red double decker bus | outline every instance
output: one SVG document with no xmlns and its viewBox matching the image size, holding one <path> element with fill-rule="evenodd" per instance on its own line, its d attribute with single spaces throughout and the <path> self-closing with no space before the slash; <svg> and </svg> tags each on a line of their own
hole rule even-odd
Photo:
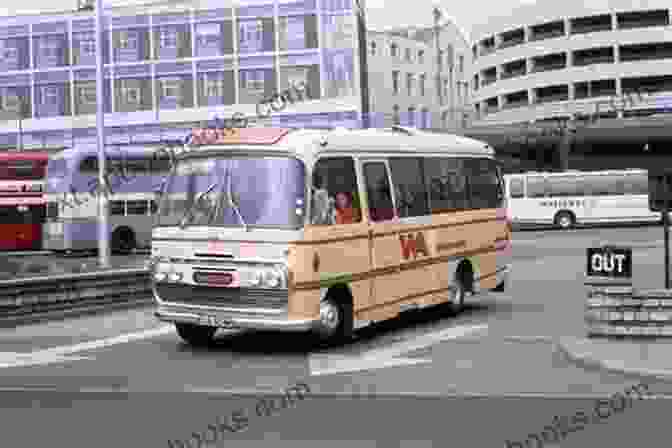
<svg viewBox="0 0 672 448">
<path fill-rule="evenodd" d="M 45 187 L 46 169 L 49 158 L 48 152 L 0 152 L 0 250 L 38 250 L 42 248 L 42 225 L 45 221 L 46 205 L 44 194 Z"/>
</svg>

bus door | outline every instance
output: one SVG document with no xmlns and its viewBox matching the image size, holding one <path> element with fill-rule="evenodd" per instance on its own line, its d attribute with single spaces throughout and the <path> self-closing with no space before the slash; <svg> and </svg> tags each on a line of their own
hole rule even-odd
<svg viewBox="0 0 672 448">
<path fill-rule="evenodd" d="M 321 289 L 328 288 L 336 284 L 346 285 L 352 293 L 354 310 L 369 308 L 374 305 L 371 301 L 370 258 L 368 226 L 362 212 L 362 201 L 359 192 L 355 163 L 353 157 L 323 157 L 316 162 L 313 172 L 311 186 L 311 208 L 310 225 L 306 227 L 304 234 L 305 244 L 299 247 L 309 247 L 302 255 L 309 262 L 309 268 L 296 275 L 299 282 L 319 283 Z"/>
<path fill-rule="evenodd" d="M 422 281 L 416 276 L 422 271 L 411 266 L 415 263 L 418 250 L 417 245 L 417 234 L 423 232 L 404 232 L 404 224 L 400 222 L 396 210 L 395 201 L 388 160 L 372 159 L 361 162 L 367 201 L 372 269 L 374 273 L 372 288 L 375 302 L 379 308 L 373 320 L 391 318 L 404 309 L 402 300 L 423 288 L 431 289 L 432 282 Z M 427 248 L 422 246 L 420 249 L 426 257 Z M 431 273 L 431 269 L 424 269 L 424 273 Z"/>
</svg>

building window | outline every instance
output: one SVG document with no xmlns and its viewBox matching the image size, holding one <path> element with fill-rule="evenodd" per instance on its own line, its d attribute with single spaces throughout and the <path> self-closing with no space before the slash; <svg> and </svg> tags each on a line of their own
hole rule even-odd
<svg viewBox="0 0 672 448">
<path fill-rule="evenodd" d="M 406 77 L 406 81 L 407 93 L 410 97 L 411 96 L 413 95 L 413 74 L 409 73 L 408 73 Z"/>
<path fill-rule="evenodd" d="M 5 91 L 5 94 L 0 98 L 2 101 L 2 110 L 7 111 L 20 112 L 20 100 L 17 94 L 10 91 Z"/>
<path fill-rule="evenodd" d="M 58 88 L 54 86 L 46 86 L 41 88 L 41 104 L 46 105 L 57 105 L 59 102 L 59 95 Z"/>
<path fill-rule="evenodd" d="M 96 85 L 91 85 L 89 86 L 84 86 L 79 89 L 79 103 L 82 105 L 96 105 Z"/>
<path fill-rule="evenodd" d="M 453 47 L 452 45 L 448 45 L 446 49 L 446 62 L 448 67 L 452 69 L 454 65 L 454 56 Z"/>
<path fill-rule="evenodd" d="M 376 54 L 376 42 L 371 42 L 370 47 L 371 56 Z"/>
<path fill-rule="evenodd" d="M 424 50 L 420 50 L 418 53 L 418 62 L 420 63 L 424 63 Z"/>
<path fill-rule="evenodd" d="M 443 83 L 443 93 L 444 99 L 446 99 L 448 98 L 449 88 L 449 82 L 448 80 L 444 80 Z"/>
<path fill-rule="evenodd" d="M 408 122 L 410 127 L 415 126 L 415 111 L 416 111 L 415 107 L 409 107 L 408 110 Z"/>
<path fill-rule="evenodd" d="M 222 79 L 216 78 L 209 78 L 205 77 L 205 95 L 208 97 L 224 97 L 224 84 Z"/>
<path fill-rule="evenodd" d="M 420 84 L 419 86 L 420 90 L 420 94 L 421 96 L 425 96 L 425 91 L 426 75 L 424 74 L 423 73 L 420 77 Z"/>
<path fill-rule="evenodd" d="M 393 71 L 392 73 L 393 87 L 393 91 L 394 95 L 399 94 L 399 82 L 400 72 L 398 71 Z"/>
<path fill-rule="evenodd" d="M 394 105 L 393 108 L 393 124 L 396 125 L 400 125 L 400 109 L 398 105 Z"/>
<path fill-rule="evenodd" d="M 96 48 L 95 33 L 87 33 L 83 35 L 80 41 L 80 46 L 81 52 L 87 55 L 94 55 Z"/>
<path fill-rule="evenodd" d="M 250 91 L 257 91 L 264 92 L 264 72 L 260 70 L 259 71 L 253 72 L 248 73 L 246 80 L 246 89 Z"/>
<path fill-rule="evenodd" d="M 395 44 L 391 44 L 390 48 L 391 56 L 391 57 L 396 58 L 398 57 L 398 46 Z"/>
<path fill-rule="evenodd" d="M 121 31 L 119 35 L 119 49 L 137 49 L 137 34 L 132 31 Z"/>
<path fill-rule="evenodd" d="M 198 45 L 201 47 L 216 47 L 219 45 L 221 33 L 221 29 L 219 24 L 199 24 L 197 31 L 198 35 L 197 36 Z"/>
<path fill-rule="evenodd" d="M 181 96 L 180 93 L 180 79 L 165 79 L 161 81 L 162 97 L 165 99 L 177 99 Z"/>
<path fill-rule="evenodd" d="M 134 87 L 122 87 L 121 92 L 123 98 L 127 104 L 132 105 L 140 105 L 141 95 L 140 88 Z"/>
<path fill-rule="evenodd" d="M 412 62 L 411 50 L 410 48 L 406 48 L 405 51 L 405 60 L 409 62 Z"/>
<path fill-rule="evenodd" d="M 439 50 L 438 57 L 439 66 L 439 70 L 442 70 L 443 64 L 443 56 L 444 52 L 441 50 Z"/>
<path fill-rule="evenodd" d="M 173 29 L 161 29 L 159 36 L 159 44 L 161 48 L 170 49 L 177 48 L 177 31 Z"/>
<path fill-rule="evenodd" d="M 461 75 L 464 73 L 464 56 L 462 55 L 460 55 L 458 61 L 458 70 Z"/>
</svg>

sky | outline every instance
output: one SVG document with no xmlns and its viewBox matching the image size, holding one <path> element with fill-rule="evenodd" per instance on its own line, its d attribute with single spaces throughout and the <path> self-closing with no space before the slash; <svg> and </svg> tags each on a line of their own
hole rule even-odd
<svg viewBox="0 0 672 448">
<path fill-rule="evenodd" d="M 490 15 L 500 16 L 505 15 L 513 8 L 521 4 L 534 2 L 534 0 L 471 0 L 467 1 L 441 0 L 366 0 L 367 8 L 367 21 L 370 28 L 377 29 L 384 29 L 390 27 L 413 26 L 429 26 L 433 24 L 432 11 L 434 4 L 439 4 L 449 17 L 453 18 L 457 25 L 463 29 L 468 40 L 472 24 L 487 23 L 487 17 L 483 16 L 483 11 L 488 11 Z M 16 15 L 22 12 L 47 12 L 71 10 L 75 8 L 77 0 L 3 0 L 0 9 L 0 15 L 9 16 Z M 112 0 L 116 2 L 132 3 L 136 0 Z"/>
</svg>

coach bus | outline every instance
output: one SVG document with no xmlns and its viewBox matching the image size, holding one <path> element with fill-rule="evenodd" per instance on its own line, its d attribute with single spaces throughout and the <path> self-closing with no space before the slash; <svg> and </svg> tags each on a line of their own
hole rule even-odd
<svg viewBox="0 0 672 448">
<path fill-rule="evenodd" d="M 152 239 L 151 269 L 157 319 L 175 324 L 178 335 L 191 345 L 209 344 L 218 328 L 308 331 L 324 340 L 341 340 L 363 325 L 396 317 L 399 312 L 441 304 L 449 312 L 461 311 L 465 298 L 484 290 L 504 291 L 510 267 L 510 228 L 507 218 L 501 173 L 490 146 L 479 141 L 451 135 L 432 134 L 402 127 L 369 130 L 250 128 L 224 132 L 194 130 L 191 141 L 181 152 L 164 191 Z"/>
<path fill-rule="evenodd" d="M 47 203 L 46 222 L 44 230 L 44 248 L 50 251 L 70 253 L 85 251 L 96 251 L 98 247 L 98 160 L 95 146 L 84 146 L 59 152 L 51 157 L 48 164 L 46 194 Z M 128 253 L 135 249 L 149 247 L 154 216 L 158 208 L 157 189 L 169 171 L 170 161 L 165 158 L 157 158 L 155 148 L 130 146 L 106 149 L 106 160 L 109 206 L 110 248 L 115 253 Z"/>
<path fill-rule="evenodd" d="M 648 198 L 648 176 L 646 170 L 630 169 L 631 170 L 572 171 L 555 173 L 533 172 L 505 175 L 506 190 L 509 208 L 513 222 L 522 225 L 554 225 L 565 230 L 581 224 L 658 222 L 661 214 L 649 211 Z"/>
<path fill-rule="evenodd" d="M 48 153 L 44 152 L 31 151 L 23 152 L 0 152 L 0 221 L 2 225 L 0 233 L 0 250 L 38 250 L 42 248 L 42 227 L 45 215 L 45 200 L 43 194 Z"/>
</svg>

